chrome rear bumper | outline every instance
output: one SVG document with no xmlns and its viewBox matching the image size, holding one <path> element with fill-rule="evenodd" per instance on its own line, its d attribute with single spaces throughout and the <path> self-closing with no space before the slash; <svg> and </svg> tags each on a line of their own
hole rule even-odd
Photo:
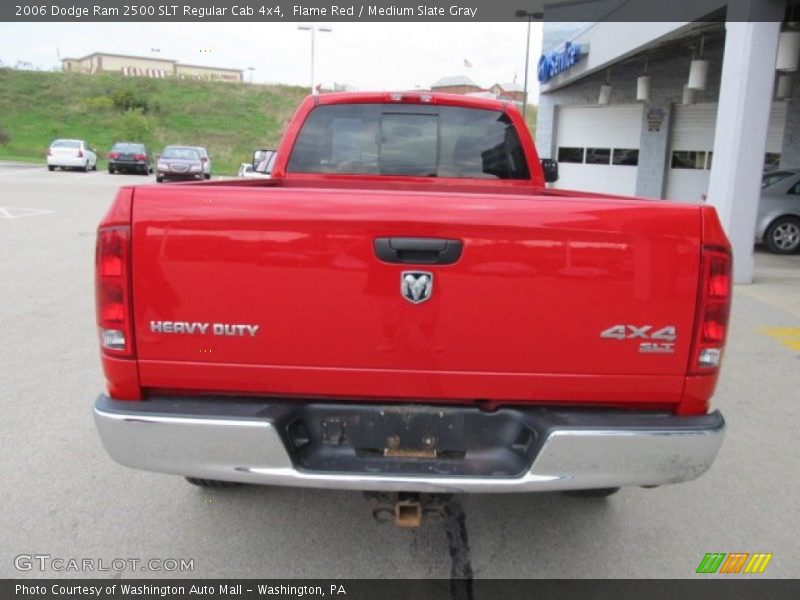
<svg viewBox="0 0 800 600">
<path fill-rule="evenodd" d="M 511 477 L 479 476 L 413 475 L 388 473 L 311 471 L 297 467 L 281 433 L 281 422 L 271 419 L 266 403 L 225 400 L 198 403 L 188 399 L 127 402 L 100 396 L 94 406 L 95 422 L 106 450 L 117 462 L 133 468 L 192 477 L 258 484 L 360 490 L 458 493 L 551 491 L 629 486 L 654 486 L 692 480 L 707 470 L 715 458 L 724 436 L 724 420 L 719 412 L 697 417 L 619 413 L 607 411 L 539 411 L 549 422 L 532 456 L 530 465 L 522 475 Z"/>
</svg>

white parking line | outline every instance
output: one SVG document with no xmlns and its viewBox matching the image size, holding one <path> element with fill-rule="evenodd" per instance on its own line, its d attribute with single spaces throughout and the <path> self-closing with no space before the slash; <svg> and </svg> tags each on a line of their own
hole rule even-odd
<svg viewBox="0 0 800 600">
<path fill-rule="evenodd" d="M 0 218 L 12 219 L 36 216 L 53 213 L 55 211 L 49 210 L 33 209 L 14 207 L 0 207 Z"/>
<path fill-rule="evenodd" d="M 28 167 L 28 168 L 12 171 L 0 171 L 0 176 L 12 175 L 16 174 L 29 173 L 42 173 L 42 171 L 37 168 L 33 167 Z"/>
</svg>

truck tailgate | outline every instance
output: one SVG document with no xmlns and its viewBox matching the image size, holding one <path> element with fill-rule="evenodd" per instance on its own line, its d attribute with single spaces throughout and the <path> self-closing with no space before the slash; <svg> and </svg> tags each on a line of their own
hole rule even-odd
<svg viewBox="0 0 800 600">
<path fill-rule="evenodd" d="M 187 186 L 137 187 L 133 207 L 133 294 L 136 348 L 143 387 L 191 389 L 214 392 L 413 399 L 669 404 L 679 402 L 686 373 L 697 294 L 701 231 L 699 207 L 637 200 L 560 198 L 538 196 L 270 187 Z M 449 265 L 387 264 L 375 255 L 374 240 L 385 236 L 461 240 L 461 258 Z M 406 271 L 433 275 L 432 292 L 428 300 L 413 304 L 401 294 L 401 281 Z"/>
</svg>

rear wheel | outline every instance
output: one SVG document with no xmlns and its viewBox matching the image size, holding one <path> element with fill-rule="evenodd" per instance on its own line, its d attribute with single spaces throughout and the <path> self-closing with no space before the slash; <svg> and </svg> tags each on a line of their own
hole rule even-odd
<svg viewBox="0 0 800 600">
<path fill-rule="evenodd" d="M 195 486 L 210 488 L 219 488 L 236 487 L 242 485 L 242 484 L 234 482 L 223 481 L 190 477 L 185 477 L 186 481 Z"/>
<path fill-rule="evenodd" d="M 110 164 L 108 167 L 108 173 L 110 174 L 114 174 L 115 170 Z"/>
<path fill-rule="evenodd" d="M 770 251 L 777 254 L 792 254 L 797 252 L 800 248 L 800 219 L 790 216 L 785 216 L 777 219 L 771 223 L 766 232 L 764 237 L 764 241 Z"/>
<path fill-rule="evenodd" d="M 156 179 L 157 183 L 162 183 L 163 181 L 163 177 L 158 175 L 157 174 Z"/>
<path fill-rule="evenodd" d="M 88 173 L 90 169 L 88 160 L 83 167 L 83 171 Z"/>
<path fill-rule="evenodd" d="M 209 173 L 204 173 L 204 178 L 207 180 L 211 179 L 211 174 Z"/>
<path fill-rule="evenodd" d="M 55 170 L 55 166 L 51 165 L 48 165 L 48 170 L 51 172 Z"/>
<path fill-rule="evenodd" d="M 610 488 L 603 488 L 580 490 L 573 490 L 564 492 L 566 495 L 575 497 L 596 498 L 602 498 L 610 496 L 614 494 L 620 490 L 619 486 Z"/>
</svg>

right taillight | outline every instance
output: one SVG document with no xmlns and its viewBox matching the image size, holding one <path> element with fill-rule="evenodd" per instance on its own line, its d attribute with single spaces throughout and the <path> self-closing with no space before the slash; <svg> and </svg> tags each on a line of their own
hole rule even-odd
<svg viewBox="0 0 800 600">
<path fill-rule="evenodd" d="M 696 375 L 716 372 L 719 367 L 727 333 L 732 289 L 732 259 L 728 248 L 712 247 L 703 247 L 701 262 L 697 318 L 694 341 L 689 372 Z"/>
<path fill-rule="evenodd" d="M 126 225 L 100 228 L 97 235 L 95 270 L 97 320 L 100 343 L 104 351 L 112 355 L 132 357 L 134 353 L 133 348 L 129 261 L 130 257 L 130 227 Z"/>
</svg>

